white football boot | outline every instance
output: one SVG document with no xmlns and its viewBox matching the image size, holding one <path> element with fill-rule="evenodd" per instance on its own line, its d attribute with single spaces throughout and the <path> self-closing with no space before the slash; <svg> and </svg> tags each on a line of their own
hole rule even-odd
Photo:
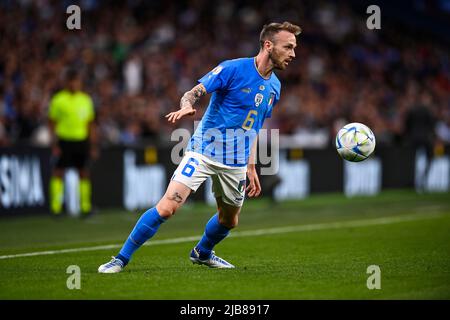
<svg viewBox="0 0 450 320">
<path fill-rule="evenodd" d="M 207 266 L 211 268 L 235 268 L 235 266 L 229 263 L 223 259 L 215 255 L 215 253 L 213 250 L 211 255 L 208 259 L 204 260 L 200 259 L 199 251 L 197 247 L 196 247 L 191 251 L 190 256 L 190 260 L 195 264 L 202 264 Z"/>
<path fill-rule="evenodd" d="M 124 267 L 122 260 L 118 259 L 113 256 L 111 261 L 100 266 L 99 265 L 98 272 L 101 273 L 117 273 L 122 271 Z"/>
</svg>

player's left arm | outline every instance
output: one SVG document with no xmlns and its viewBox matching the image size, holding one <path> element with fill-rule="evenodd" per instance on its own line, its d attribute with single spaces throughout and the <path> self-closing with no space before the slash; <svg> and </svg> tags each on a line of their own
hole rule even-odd
<svg viewBox="0 0 450 320">
<path fill-rule="evenodd" d="M 257 145 L 258 137 L 256 136 L 250 152 L 249 161 L 249 163 L 247 169 L 247 176 L 249 180 L 249 184 L 246 189 L 248 197 L 257 197 L 260 195 L 261 191 L 261 187 L 256 169 L 257 155 Z"/>
<path fill-rule="evenodd" d="M 170 113 L 165 116 L 168 120 L 170 122 L 174 123 L 186 115 L 195 115 L 196 111 L 193 106 L 197 103 L 200 98 L 207 93 L 206 89 L 202 83 L 200 83 L 190 90 L 185 93 L 182 97 L 180 101 L 180 110 Z"/>
</svg>

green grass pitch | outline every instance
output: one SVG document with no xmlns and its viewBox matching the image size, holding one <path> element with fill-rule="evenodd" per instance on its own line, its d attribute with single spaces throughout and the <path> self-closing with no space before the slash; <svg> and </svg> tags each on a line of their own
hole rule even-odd
<svg viewBox="0 0 450 320">
<path fill-rule="evenodd" d="M 106 275 L 97 273 L 97 267 L 119 251 L 116 247 L 91 249 L 96 246 L 121 246 L 140 214 L 107 209 L 86 220 L 68 217 L 56 220 L 46 216 L 5 219 L 0 220 L 0 299 L 450 299 L 450 197 L 448 193 L 419 195 L 410 190 L 384 191 L 379 196 L 347 198 L 340 194 L 314 195 L 302 201 L 289 201 L 274 205 L 265 199 L 246 201 L 241 214 L 239 227 L 225 240 L 216 247 L 216 253 L 238 267 L 232 270 L 218 270 L 192 264 L 187 257 L 191 249 L 201 235 L 206 222 L 215 209 L 199 203 L 186 205 L 168 222 L 161 227 L 157 235 L 138 251 L 123 273 Z M 69 265 L 78 265 L 81 271 L 81 289 L 68 290 L 66 284 L 69 275 L 66 271 Z M 366 285 L 368 276 L 367 267 L 375 264 L 381 269 L 381 289 L 369 290 Z M 20 256 L 16 254 L 52 251 L 49 255 Z M 85 251 L 58 252 L 70 248 L 89 248 Z"/>
</svg>

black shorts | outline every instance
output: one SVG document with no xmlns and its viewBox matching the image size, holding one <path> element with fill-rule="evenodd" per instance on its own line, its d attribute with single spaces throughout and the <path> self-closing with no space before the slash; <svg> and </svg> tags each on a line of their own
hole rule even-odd
<svg viewBox="0 0 450 320">
<path fill-rule="evenodd" d="M 88 140 L 78 141 L 68 141 L 60 140 L 58 142 L 61 152 L 60 156 L 57 160 L 56 164 L 56 168 L 71 168 L 69 167 L 80 169 L 86 168 L 88 164 L 90 151 L 89 142 Z"/>
</svg>

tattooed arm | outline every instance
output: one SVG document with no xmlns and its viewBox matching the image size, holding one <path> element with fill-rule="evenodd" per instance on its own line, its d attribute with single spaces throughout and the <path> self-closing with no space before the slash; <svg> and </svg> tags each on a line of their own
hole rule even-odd
<svg viewBox="0 0 450 320">
<path fill-rule="evenodd" d="M 180 107 L 181 109 L 186 108 L 193 108 L 193 106 L 201 97 L 202 96 L 206 94 L 206 90 L 203 84 L 199 84 L 193 88 L 189 91 L 186 92 L 181 99 L 180 103 Z"/>
<path fill-rule="evenodd" d="M 205 88 L 203 84 L 199 84 L 193 88 L 189 91 L 184 94 L 180 101 L 180 110 L 173 112 L 169 113 L 166 117 L 168 121 L 174 123 L 186 115 L 194 115 L 196 111 L 193 107 L 196 102 L 204 95 L 207 93 Z"/>
<path fill-rule="evenodd" d="M 171 200 L 176 202 L 179 203 L 177 204 L 182 203 L 183 199 L 181 195 L 177 192 L 174 192 L 173 195 L 168 197 L 170 201 Z"/>
</svg>

